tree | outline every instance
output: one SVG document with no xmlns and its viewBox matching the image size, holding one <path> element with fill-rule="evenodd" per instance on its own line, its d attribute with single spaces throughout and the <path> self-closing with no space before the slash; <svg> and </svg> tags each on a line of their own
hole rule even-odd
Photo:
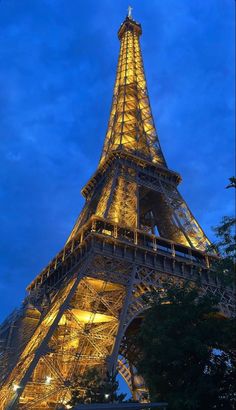
<svg viewBox="0 0 236 410">
<path fill-rule="evenodd" d="M 118 373 L 112 374 L 107 373 L 105 377 L 102 377 L 102 373 L 100 367 L 95 367 L 87 370 L 82 376 L 78 377 L 73 381 L 72 386 L 72 396 L 70 400 L 66 405 L 73 406 L 83 403 L 95 403 L 122 402 L 125 398 L 126 394 L 118 394 L 119 384 L 116 378 Z"/>
<path fill-rule="evenodd" d="M 218 301 L 211 295 L 200 295 L 198 289 L 187 284 L 181 286 L 164 284 L 165 295 L 162 299 L 157 292 L 152 295 L 152 306 L 145 314 L 137 340 L 137 344 L 140 352 L 138 356 L 137 368 L 144 378 L 150 393 L 150 398 L 154 401 L 168 401 L 168 410 L 213 409 L 233 409 L 236 402 L 236 393 L 234 387 L 234 381 L 236 374 L 236 362 L 233 347 L 234 321 L 220 315 L 217 306 Z"/>
<path fill-rule="evenodd" d="M 219 254 L 220 258 L 213 263 L 212 267 L 211 274 L 218 278 L 220 282 L 223 286 L 231 286 L 235 284 L 236 264 L 236 235 L 235 231 L 236 225 L 236 218 L 232 217 L 224 216 L 219 226 L 217 226 L 214 230 L 216 237 L 216 241 L 209 247 L 209 251 L 215 251 Z"/>
<path fill-rule="evenodd" d="M 236 268 L 236 218 L 234 217 L 224 216 L 221 221 L 220 225 L 213 229 L 215 233 L 216 241 L 209 247 L 209 251 L 216 251 L 221 258 L 213 264 L 211 273 L 219 279 L 220 283 L 224 286 L 234 286 L 236 282 L 235 280 Z M 229 178 L 230 184 L 225 188 L 236 188 L 236 179 L 233 175 L 233 177 Z"/>
</svg>

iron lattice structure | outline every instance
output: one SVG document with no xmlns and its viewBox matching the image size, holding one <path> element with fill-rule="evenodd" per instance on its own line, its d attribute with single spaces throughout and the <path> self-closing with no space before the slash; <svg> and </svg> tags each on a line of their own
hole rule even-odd
<svg viewBox="0 0 236 410">
<path fill-rule="evenodd" d="M 96 366 L 109 371 L 117 367 L 136 399 L 145 401 L 146 389 L 142 377 L 136 373 L 135 356 L 128 342 L 130 329 L 135 326 L 143 311 L 148 308 L 148 294 L 155 288 L 162 298 L 164 280 L 178 283 L 201 280 L 203 292 L 209 291 L 220 296 L 222 313 L 231 316 L 233 307 L 233 293 L 228 289 L 223 288 L 209 273 L 212 256 L 206 252 L 209 241 L 177 189 L 181 177 L 168 168 L 161 149 L 154 124 L 149 101 L 139 41 L 141 26 L 130 17 L 126 17 L 118 32 L 121 45 L 109 124 L 98 169 L 81 192 L 86 199 L 84 207 L 64 247 L 28 287 L 28 294 L 20 310 L 15 312 L 1 325 L 1 378 L 0 409 L 55 409 L 67 403 L 71 396 L 71 391 L 79 377 L 89 368 Z"/>
</svg>

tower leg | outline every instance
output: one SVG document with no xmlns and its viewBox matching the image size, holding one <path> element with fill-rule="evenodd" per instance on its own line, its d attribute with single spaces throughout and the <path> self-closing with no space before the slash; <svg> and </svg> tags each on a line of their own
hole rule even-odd
<svg viewBox="0 0 236 410">
<path fill-rule="evenodd" d="M 121 342 L 122 339 L 124 335 L 125 325 L 125 320 L 127 316 L 127 312 L 131 301 L 134 279 L 135 281 L 136 269 L 136 265 L 134 265 L 131 274 L 129 281 L 127 285 L 126 294 L 123 307 L 120 316 L 120 318 L 118 330 L 114 346 L 113 351 L 109 360 L 108 367 L 108 369 L 109 373 L 113 373 L 115 370 L 117 366 L 117 362 L 119 350 Z"/>
<path fill-rule="evenodd" d="M 27 384 L 41 357 L 46 353 L 48 348 L 48 344 L 63 314 L 68 307 L 71 300 L 77 288 L 82 276 L 83 272 L 86 268 L 86 266 L 84 266 L 80 273 L 74 281 L 74 282 L 64 301 L 59 308 L 58 312 L 53 321 L 47 333 L 38 346 L 35 351 L 32 359 L 28 367 L 23 376 L 18 383 L 19 383 L 19 388 L 17 388 L 12 398 L 8 404 L 5 410 L 12 410 L 17 409 L 18 403 L 21 396 Z"/>
</svg>

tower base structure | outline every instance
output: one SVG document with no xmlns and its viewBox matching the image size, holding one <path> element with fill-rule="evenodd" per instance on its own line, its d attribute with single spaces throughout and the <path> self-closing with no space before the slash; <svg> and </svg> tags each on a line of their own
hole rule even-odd
<svg viewBox="0 0 236 410">
<path fill-rule="evenodd" d="M 100 366 L 111 371 L 117 367 L 132 392 L 135 399 L 142 401 L 147 398 L 147 392 L 142 377 L 136 373 L 135 363 L 130 363 L 125 338 L 130 326 L 141 317 L 143 312 L 149 307 L 148 297 L 155 289 L 163 297 L 163 282 L 181 283 L 189 280 L 193 285 L 201 279 L 202 291 L 220 295 L 222 313 L 228 316 L 233 314 L 234 296 L 229 290 L 222 289 L 209 272 L 209 255 L 153 235 L 119 226 L 97 217 L 92 217 L 86 226 L 65 247 L 49 265 L 45 271 L 30 287 L 27 301 L 37 312 L 41 309 L 41 317 L 32 338 L 20 355 L 13 344 L 9 347 L 16 353 L 12 363 L 7 363 L 9 357 L 7 347 L 5 351 L 6 369 L 5 378 L 0 398 L 2 403 L 10 398 L 8 408 L 15 408 L 20 390 L 24 389 L 19 400 L 20 409 L 34 409 L 53 408 L 57 405 L 67 403 L 70 398 L 70 393 L 77 376 L 89 368 Z M 14 366 L 9 376 L 9 365 Z"/>
</svg>

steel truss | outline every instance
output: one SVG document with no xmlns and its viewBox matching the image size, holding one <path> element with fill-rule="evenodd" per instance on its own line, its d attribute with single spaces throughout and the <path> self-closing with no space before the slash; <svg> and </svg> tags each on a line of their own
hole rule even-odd
<svg viewBox="0 0 236 410">
<path fill-rule="evenodd" d="M 59 291 L 53 294 L 51 301 L 34 334 L 18 359 L 17 365 L 4 381 L 0 401 L 9 402 L 9 408 L 13 408 L 20 397 L 20 408 L 55 408 L 55 404 L 65 402 L 69 399 L 73 381 L 89 367 L 100 366 L 111 370 L 115 367 L 124 335 L 131 322 L 149 307 L 147 296 L 155 289 L 163 296 L 163 282 L 170 281 L 180 284 L 187 279 L 193 282 L 202 277 L 202 290 L 220 294 L 222 302 L 222 310 L 228 308 L 226 314 L 232 314 L 234 295 L 225 289 L 221 289 L 208 273 L 207 260 L 205 255 L 199 252 L 202 258 L 196 261 L 185 256 L 174 256 L 174 250 L 171 246 L 166 250 L 145 249 L 143 246 L 133 245 L 126 240 L 119 240 L 105 233 L 96 232 L 95 221 L 92 222 L 90 234 L 84 240 L 88 252 L 78 267 L 76 260 L 76 254 L 81 247 L 74 248 L 73 253 L 74 267 L 71 261 L 71 270 L 63 280 L 59 278 L 59 284 L 53 283 L 52 290 L 58 285 Z M 124 356 L 123 361 L 119 359 L 119 368 L 122 375 L 132 389 L 134 396 L 140 400 L 145 399 L 146 390 L 141 378 L 135 374 L 135 363 L 128 363 Z M 39 304 L 37 286 L 45 289 L 49 286 L 47 281 L 40 284 L 35 284 L 30 293 L 31 303 Z M 101 220 L 97 220 L 98 230 L 102 229 Z M 13 393 L 13 385 L 21 386 Z M 47 384 L 48 376 L 52 380 Z"/>
</svg>

